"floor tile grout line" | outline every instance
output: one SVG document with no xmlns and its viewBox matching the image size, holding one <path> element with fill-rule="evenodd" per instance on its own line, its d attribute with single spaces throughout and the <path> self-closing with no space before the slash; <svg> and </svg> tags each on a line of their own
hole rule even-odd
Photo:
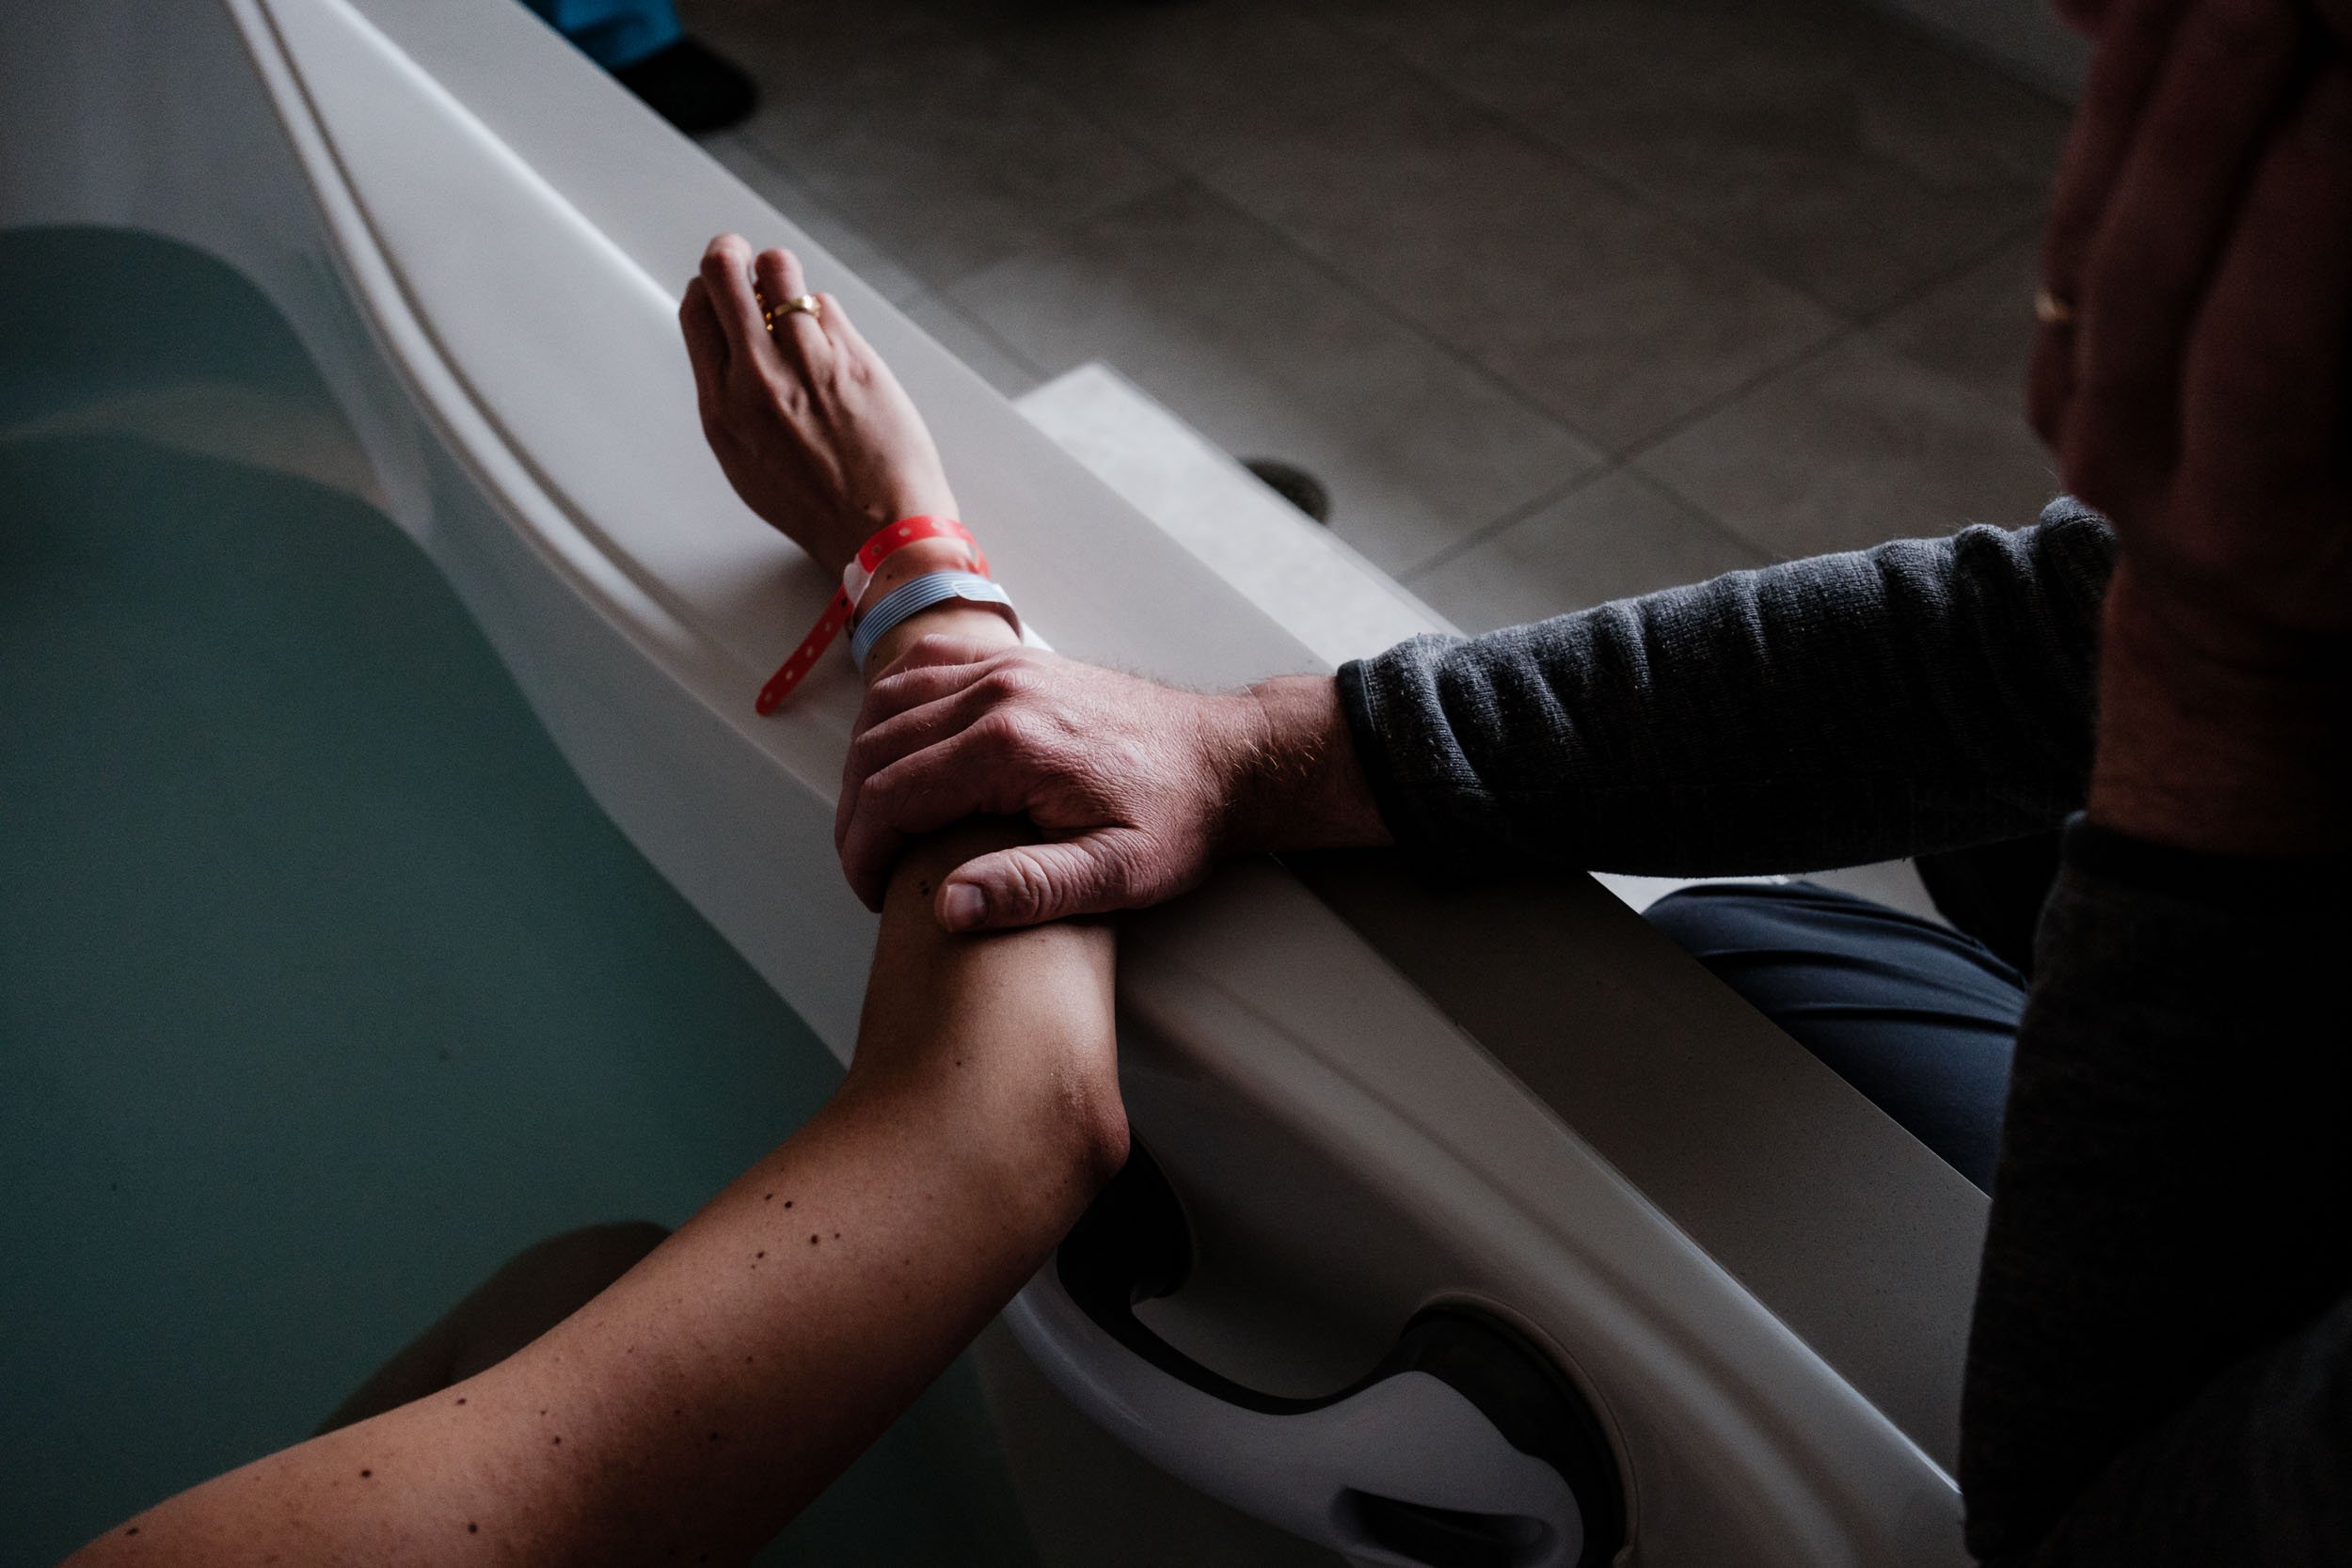
<svg viewBox="0 0 2352 1568">
<path fill-rule="evenodd" d="M 1862 313 L 1828 299 L 1802 282 L 1790 280 L 1762 267 L 1730 249 L 1722 236 L 1666 207 L 1634 184 L 1574 149 L 1555 141 L 1525 123 L 1518 116 L 1475 97 L 1453 85 L 1428 67 L 1401 55 L 1383 42 L 1366 41 L 1363 46 L 1378 51 L 1425 88 L 1490 122 L 1531 150 L 1561 158 L 1693 244 L 1781 288 L 1851 325 L 1887 307 Z M 1903 304 L 1916 298 L 1916 293 L 1905 297 Z"/>
<path fill-rule="evenodd" d="M 1626 446 L 1621 454 L 1623 461 L 1629 465 L 1772 382 L 1819 359 L 1861 337 L 1861 328 L 1849 325 L 1754 372 L 1750 376 Z"/>
<path fill-rule="evenodd" d="M 952 292 L 984 274 L 1067 242 L 1089 222 L 1173 188 L 1186 187 L 1273 241 L 1348 297 L 1387 319 L 1534 417 L 1590 449 L 1597 459 L 1565 481 L 1522 503 L 1399 576 L 1400 582 L 1454 557 L 1468 541 L 1487 538 L 1627 464 L 1626 455 L 1575 421 L 1565 419 L 1471 353 L 1363 288 L 1290 235 L 1248 210 L 1197 174 L 1176 168 L 1171 179 L 1121 199 L 1092 207 L 1049 228 L 1048 238 L 987 266 L 935 283 L 842 214 L 832 214 L 917 281 L 941 303 L 1043 381 L 1048 373 L 964 307 Z M 1009 32 L 1009 24 L 966 37 L 997 67 L 1084 121 L 1110 135 L 1158 170 L 1169 168 L 1163 159 L 1091 109 L 1041 82 L 996 41 Z M 770 156 L 763 143 L 742 135 L 733 140 L 756 161 L 801 185 L 805 180 Z M 1368 93 L 1314 119 L 1294 135 L 1304 135 L 1374 100 Z M 1491 112 L 1431 80 L 1428 87 L 1476 115 L 1495 119 Z M 1422 73 L 1383 48 L 1350 40 L 1386 57 L 1406 76 L 1421 77 Z M 830 212 L 821 197 L 809 191 L 809 199 Z"/>
<path fill-rule="evenodd" d="M 1621 181 L 1589 166 L 1573 153 L 1535 135 L 1508 116 L 1468 97 L 1417 65 L 1376 44 L 1376 48 L 1432 92 L 1497 128 L 1530 150 L 1548 157 L 1556 157 L 1602 184 L 1694 246 L 1745 273 L 1795 294 L 1828 316 L 1835 325 L 1820 339 L 1757 371 L 1753 377 L 1676 416 L 1669 423 L 1621 448 L 1580 423 L 1558 413 L 1470 350 L 1453 341 L 1355 281 L 1299 241 L 1200 177 L 1189 178 L 1211 198 L 1284 243 L 1339 284 L 1514 395 L 1514 399 L 1615 460 L 1628 460 L 1784 370 L 1803 364 L 1818 353 L 1847 340 L 1861 324 L 1854 315 L 1766 273 L 1725 248 L 1716 237 L 1696 230 Z M 1337 111 L 1313 122 L 1323 125 L 1345 111 Z"/>
<path fill-rule="evenodd" d="M 1208 172 L 1248 154 L 1235 152 L 1210 159 L 1198 168 L 1175 164 L 1083 102 L 1066 96 L 1060 88 L 1031 73 L 1015 55 L 999 54 L 1000 63 L 1030 87 L 1063 103 L 1188 179 L 1205 184 Z M 1378 97 L 1383 87 L 1376 85 L 1340 103 L 1334 103 L 1282 135 L 1286 137 L 1311 132 L 1342 114 L 1354 111 Z M 1287 6 L 1280 8 L 1364 54 L 1396 63 L 1385 50 L 1354 40 L 1308 8 Z M 992 45 L 996 39 L 1015 37 L 1025 24 L 1007 22 L 994 24 L 984 36 Z M 1250 150 L 1263 150 L 1265 143 L 1259 142 Z"/>
<path fill-rule="evenodd" d="M 1016 31 L 1012 23 L 1002 23 L 964 35 L 967 43 L 982 50 L 998 68 L 1136 153 L 1155 168 L 1171 171 L 1172 179 L 1124 198 L 1089 208 L 1048 228 L 1048 237 L 1013 254 L 949 278 L 932 281 L 843 214 L 833 214 L 947 305 L 983 327 L 992 341 L 1002 341 L 991 328 L 962 309 L 953 293 L 977 277 L 1064 243 L 1089 223 L 1121 208 L 1136 205 L 1174 186 L 1187 186 L 1269 237 L 1365 307 L 1405 326 L 1410 333 L 1536 418 L 1559 429 L 1601 455 L 1603 467 L 1617 455 L 1609 443 L 1553 410 L 1469 352 L 1362 288 L 1289 235 L 1239 205 L 1197 174 L 1173 166 L 1089 106 L 1070 98 L 1039 79 L 998 42 Z M 735 142 L 770 167 L 803 185 L 806 180 L 767 154 L 762 144 L 743 135 Z M 1370 92 L 1312 119 L 1296 134 L 1305 134 L 1373 100 Z M 1381 47 L 1350 39 L 1356 46 L 1384 56 L 1410 74 L 1410 67 Z M 1345 39 L 1322 19 L 1300 11 L 1327 30 Z M 1033 363 L 1016 351 L 1013 357 L 1025 364 Z M 823 208 L 823 198 L 811 191 L 810 198 Z"/>
<path fill-rule="evenodd" d="M 1966 252 L 1964 260 L 1929 277 L 1900 296 L 1881 307 L 1855 316 L 1853 325 L 1867 331 L 1883 325 L 1887 320 L 1956 282 L 2011 245 L 2041 231 L 2047 218 L 2039 213 L 1999 231 L 1996 240 Z M 2030 309 L 2030 299 L 2021 304 L 2021 312 Z"/>
<path fill-rule="evenodd" d="M 901 272 L 924 293 L 931 288 L 904 260 L 880 243 L 860 225 L 807 187 L 805 179 L 770 155 L 761 144 L 729 130 L 716 134 L 709 141 L 723 135 L 732 147 L 771 173 L 792 185 L 814 213 L 835 225 Z M 693 138 L 704 152 L 753 190 L 769 206 L 805 233 L 808 226 L 793 214 L 776 206 L 769 192 L 760 189 L 727 166 L 704 138 Z M 887 303 L 899 304 L 876 285 L 861 277 L 860 280 Z M 812 233 L 808 236 L 822 246 L 822 239 Z"/>
<path fill-rule="evenodd" d="M 1408 587 L 1534 515 L 1627 468 L 1626 463 L 1614 459 L 1595 472 L 1577 477 L 1511 509 L 1460 539 L 1442 547 L 1426 560 L 1398 575 L 1395 580 Z"/>
<path fill-rule="evenodd" d="M 1243 206 L 1200 173 L 1176 168 L 1167 182 L 1085 211 L 1048 228 L 1048 238 L 980 268 L 934 283 L 869 237 L 875 247 L 985 330 L 987 325 L 964 310 L 952 293 L 981 275 L 1066 242 L 1089 222 L 1177 186 L 1187 186 L 1265 234 L 1361 303 L 1388 317 L 1532 414 L 1620 465 L 1631 460 L 1781 372 L 1797 367 L 1977 266 L 2026 230 L 2026 223 L 2002 231 L 2002 238 L 1894 301 L 1863 316 L 1836 307 L 1755 266 L 1613 174 L 1533 131 L 1512 116 L 1468 95 L 1377 40 L 1340 32 L 1353 46 L 1375 54 L 1442 100 L 1477 118 L 1539 154 L 1560 158 L 1712 256 L 1800 295 L 1838 324 L 1820 340 L 1677 416 L 1666 424 L 1621 448 L 1553 409 L 1477 355 L 1368 290 L 1288 233 Z M 1171 169 L 1162 158 L 1094 110 L 1041 81 L 997 43 L 1013 30 L 1007 23 L 965 37 L 1001 70 L 1115 139 L 1156 168 Z M 1307 135 L 1373 101 L 1370 94 L 1320 114 L 1287 136 Z M 739 142 L 772 166 L 779 166 L 746 137 Z M 1235 154 L 1218 162 L 1229 165 L 1246 154 Z"/>
<path fill-rule="evenodd" d="M 1064 240 L 1085 224 L 1189 178 L 1187 173 L 1086 104 L 1037 79 L 996 43 L 1013 24 L 1001 22 L 993 25 L 958 29 L 955 45 L 978 51 L 993 67 L 1099 135 L 1162 178 L 1122 197 L 1085 202 L 1068 216 L 1039 225 L 1046 237 L 1040 243 L 949 278 L 936 279 L 868 234 L 846 214 L 834 214 L 849 227 L 864 235 L 874 248 L 916 279 L 927 290 L 943 294 L 974 277 Z M 753 150 L 764 162 L 797 183 L 808 184 L 809 177 L 766 152 L 767 141 L 745 135 L 737 137 L 737 144 Z M 811 198 L 829 206 L 820 192 L 810 191 Z"/>
<path fill-rule="evenodd" d="M 1057 377 L 1001 336 L 991 326 L 941 291 L 926 289 L 925 294 L 976 333 L 1041 385 Z M 1008 395 L 1007 402 L 1016 401 Z"/>
<path fill-rule="evenodd" d="M 1774 561 L 1788 559 L 1781 549 L 1750 536 L 1737 524 L 1677 486 L 1667 475 L 1636 465 L 1642 457 L 1778 379 L 1823 358 L 1862 338 L 1862 328 L 1851 325 L 1820 342 L 1756 375 L 1710 403 L 1630 446 L 1622 465 L 1708 520 L 1714 527 L 1745 547 Z"/>
<path fill-rule="evenodd" d="M 1491 537 L 1537 510 L 1615 469 L 1632 467 L 1635 459 L 1772 380 L 1857 339 L 1862 328 L 1841 317 L 1824 337 L 1764 366 L 1741 381 L 1702 401 L 1646 435 L 1619 449 L 1544 405 L 1517 384 L 1343 274 L 1299 242 L 1195 177 L 1184 174 L 1170 183 L 1189 186 L 1309 264 L 1328 282 L 1502 392 L 1520 407 L 1594 449 L 1603 460 L 1597 466 L 1475 528 L 1469 535 L 1406 571 L 1407 577 L 1434 568 L 1474 543 Z M 1637 475 L 1659 486 L 1741 546 L 1778 560 L 1781 552 L 1762 546 L 1660 477 L 1636 469 Z M 950 289 L 1061 242 L 1054 240 L 961 277 Z M 1140 202 L 1159 193 L 1157 189 L 1138 195 L 1120 206 Z"/>
<path fill-rule="evenodd" d="M 1590 450 L 1593 459 L 1565 483 L 1568 489 L 1618 465 L 1618 454 L 1607 442 L 1535 400 L 1532 394 L 1462 349 L 1358 284 L 1294 239 L 1191 175 L 1179 175 L 1176 180 L 1098 213 L 1097 217 L 1143 201 L 1174 186 L 1188 186 L 1204 198 L 1272 242 L 1318 275 L 1322 282 L 1403 330 L 1406 335 L 1501 395 L 1522 411 Z M 1046 242 L 965 275 L 938 291 L 944 297 L 983 276 L 1051 248 L 1070 236 Z M 1523 506 L 1541 505 L 1541 496 Z"/>
<path fill-rule="evenodd" d="M 1474 354 L 1372 293 L 1288 233 L 1243 206 L 1210 181 L 1213 172 L 1252 153 L 1234 152 L 1197 171 L 1174 166 L 1090 106 L 1040 79 L 1000 42 L 1016 32 L 1009 23 L 962 36 L 1000 69 L 1170 178 L 1046 226 L 1041 242 L 952 278 L 932 282 L 840 213 L 832 214 L 1018 364 L 1044 379 L 1047 372 L 961 304 L 952 293 L 986 273 L 1067 243 L 1091 221 L 1169 190 L 1187 187 L 1271 239 L 1343 293 L 1386 317 L 1531 415 L 1596 451 L 1600 463 L 1503 514 L 1402 573 L 1399 581 L 1422 577 L 1575 492 L 1622 469 L 1663 491 L 1740 546 L 1778 560 L 1781 552 L 1763 546 L 1659 476 L 1635 466 L 1639 458 L 1770 382 L 1857 340 L 1896 313 L 1950 283 L 2039 227 L 2039 215 L 2001 230 L 1996 239 L 1882 305 L 1861 313 L 1836 305 L 1749 262 L 1712 234 L 1666 209 L 1624 180 L 1531 129 L 1517 117 L 1470 96 L 1377 39 L 1349 32 L 1316 13 L 1302 12 L 1319 26 L 1393 67 L 1400 74 L 1541 155 L 1560 158 L 1703 251 L 1807 300 L 1836 324 L 1825 335 L 1619 449 L 1549 406 Z M 1368 92 L 1317 115 L 1284 136 L 1302 136 L 1360 109 L 1377 95 Z M 759 161 L 800 184 L 803 180 L 750 137 L 737 142 Z M 1972 388 L 1961 387 L 1981 404 L 1993 401 Z M 1920 367 L 1957 387 L 1957 380 Z"/>
<path fill-rule="evenodd" d="M 1543 404 L 1534 395 L 1482 360 L 1474 352 L 1443 337 L 1421 319 L 1375 293 L 1294 237 L 1204 182 L 1193 180 L 1194 187 L 1213 203 L 1276 242 L 1331 284 L 1377 315 L 1404 328 L 1411 336 L 1503 394 L 1524 411 L 1559 429 L 1605 456 L 1614 456 L 1614 449 L 1597 435 Z"/>
<path fill-rule="evenodd" d="M 1210 182 L 1204 174 L 1177 168 L 1172 183 L 1185 185 L 1267 236 L 1362 305 L 1406 327 L 1413 335 L 1519 405 L 1522 410 L 1556 427 L 1607 458 L 1615 455 L 1610 444 L 1550 408 L 1470 353 L 1363 288 L 1293 237 L 1239 204 Z M 943 293 L 986 272 L 1049 247 L 1094 219 L 1158 194 L 1159 187 L 1093 210 L 1063 227 L 1057 240 L 1041 245 L 938 286 Z M 1071 103 L 1000 54 L 991 51 L 1006 70 L 1033 88 L 1063 102 L 1075 113 L 1128 142 L 1134 139 L 1086 105 Z M 1317 116 L 1287 136 L 1304 135 L 1373 101 L 1376 94 L 1371 93 Z M 1358 42 L 1357 46 L 1401 62 L 1386 51 Z M 1301 11 L 1327 31 L 1336 31 L 1325 21 Z M 1144 150 L 1156 166 L 1165 161 Z"/>
</svg>

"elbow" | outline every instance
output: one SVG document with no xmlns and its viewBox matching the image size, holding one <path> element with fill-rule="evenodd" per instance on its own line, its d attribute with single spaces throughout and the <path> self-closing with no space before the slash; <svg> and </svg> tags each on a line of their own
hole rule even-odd
<svg viewBox="0 0 2352 1568">
<path fill-rule="evenodd" d="M 1073 1188 L 1082 1193 L 1081 1205 L 1102 1190 L 1125 1164 L 1130 1148 L 1129 1126 L 1115 1070 L 1088 1075 L 1087 1081 L 1073 1087 L 1062 1141 L 1064 1156 Z"/>
</svg>

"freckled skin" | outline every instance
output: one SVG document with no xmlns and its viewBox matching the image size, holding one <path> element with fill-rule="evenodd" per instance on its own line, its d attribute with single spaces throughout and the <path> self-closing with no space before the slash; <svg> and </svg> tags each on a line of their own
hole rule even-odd
<svg viewBox="0 0 2352 1568">
<path fill-rule="evenodd" d="M 1126 1154 L 1112 1027 L 1113 930 L 1100 922 L 958 938 L 942 930 L 929 897 L 955 866 L 1023 841 L 1014 824 L 973 822 L 908 844 L 883 895 L 873 972 L 850 1071 L 824 1109 L 594 1299 L 514 1354 L 450 1390 L 329 1432 L 157 1505 L 154 1536 L 112 1530 L 72 1561 L 88 1568 L 169 1539 L 174 1568 L 235 1568 L 273 1560 L 376 1565 L 446 1559 L 451 1531 L 491 1512 L 501 1559 L 587 1568 L 642 1564 L 670 1547 L 714 1560 L 743 1560 L 770 1539 L 936 1377 L 1035 1272 Z M 795 358 L 762 327 L 750 249 L 730 236 L 713 245 L 682 314 L 708 429 L 743 471 L 801 461 L 809 473 L 873 471 L 872 430 L 920 424 L 837 303 L 789 318 Z M 765 1206 L 790 1192 L 922 1268 L 745 1269 L 742 1244 L 775 1235 Z M 894 670 L 924 637 L 989 651 L 1011 646 L 1013 628 L 993 610 L 950 601 L 891 631 L 868 660 L 875 676 Z M 872 532 L 864 497 L 842 495 L 839 520 L 803 505 L 780 523 L 806 547 Z M 805 293 L 797 261 L 771 251 L 756 265 L 770 298 Z M 561 1400 L 574 1454 L 558 1458 L 545 1415 Z M 361 1464 L 400 1471 L 400 1486 L 348 1485 Z M 893 515 L 956 511 L 944 492 L 904 508 L 882 496 Z M 802 417 L 834 396 L 866 400 L 832 409 L 832 423 Z M 689 1408 L 708 1441 L 683 1443 Z"/>
</svg>

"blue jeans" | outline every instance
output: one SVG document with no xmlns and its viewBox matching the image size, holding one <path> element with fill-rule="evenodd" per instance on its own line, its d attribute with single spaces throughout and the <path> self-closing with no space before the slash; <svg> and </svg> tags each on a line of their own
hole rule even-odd
<svg viewBox="0 0 2352 1568">
<path fill-rule="evenodd" d="M 1956 931 L 1849 894 L 1801 882 L 1788 884 L 1708 884 L 1677 891 L 1652 905 L 1647 917 L 1731 988 L 1976 1184 L 1990 1191 L 2015 1037 L 2026 993 L 2025 978 L 1980 943 Z"/>
<path fill-rule="evenodd" d="M 675 42 L 683 35 L 670 0 L 524 0 L 525 4 L 606 69 L 612 70 L 630 65 Z"/>
</svg>

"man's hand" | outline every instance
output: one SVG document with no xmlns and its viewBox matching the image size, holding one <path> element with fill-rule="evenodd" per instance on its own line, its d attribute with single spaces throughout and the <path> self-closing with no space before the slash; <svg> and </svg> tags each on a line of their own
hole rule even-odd
<svg viewBox="0 0 2352 1568">
<path fill-rule="evenodd" d="M 2044 325 L 2038 345 L 2030 404 L 2038 428 L 2058 454 L 2068 486 L 2111 516 L 2145 601 L 2162 600 L 2217 657 L 2251 656 L 2274 634 L 2340 632 L 2352 626 L 2352 541 L 2346 541 L 2345 350 L 2352 277 L 2352 79 L 2340 58 L 2296 86 L 2315 36 L 2305 8 L 2289 0 L 2192 0 L 2185 8 L 2146 3 L 2115 8 L 2058 184 L 2044 258 L 2049 289 L 2074 304 L 2074 320 Z"/>
<path fill-rule="evenodd" d="M 2060 180 L 2044 259 L 2051 292 L 2074 301 L 2074 319 L 2044 324 L 2029 398 L 2037 425 L 2059 455 L 2068 485 L 2111 516 L 2122 546 L 2103 649 L 2101 736 L 2090 802 L 2093 818 L 2156 840 L 2221 852 L 2287 854 L 2346 843 L 2352 653 L 2352 463 L 2346 420 L 2352 342 L 2352 73 L 2339 55 L 2312 67 L 2315 28 L 2289 0 L 2195 0 L 2114 7 Z"/>
<path fill-rule="evenodd" d="M 982 856 L 956 869 L 934 895 L 937 916 L 949 930 L 1009 927 L 1153 904 L 1195 886 L 1220 857 L 1251 849 L 1385 841 L 1327 677 L 1295 677 L 1234 694 L 1202 695 L 1029 649 L 1001 650 L 937 637 L 919 641 L 869 689 L 850 751 L 836 820 L 836 842 L 852 889 L 875 905 L 904 839 L 975 814 L 1029 818 L 1041 839 Z"/>
</svg>

